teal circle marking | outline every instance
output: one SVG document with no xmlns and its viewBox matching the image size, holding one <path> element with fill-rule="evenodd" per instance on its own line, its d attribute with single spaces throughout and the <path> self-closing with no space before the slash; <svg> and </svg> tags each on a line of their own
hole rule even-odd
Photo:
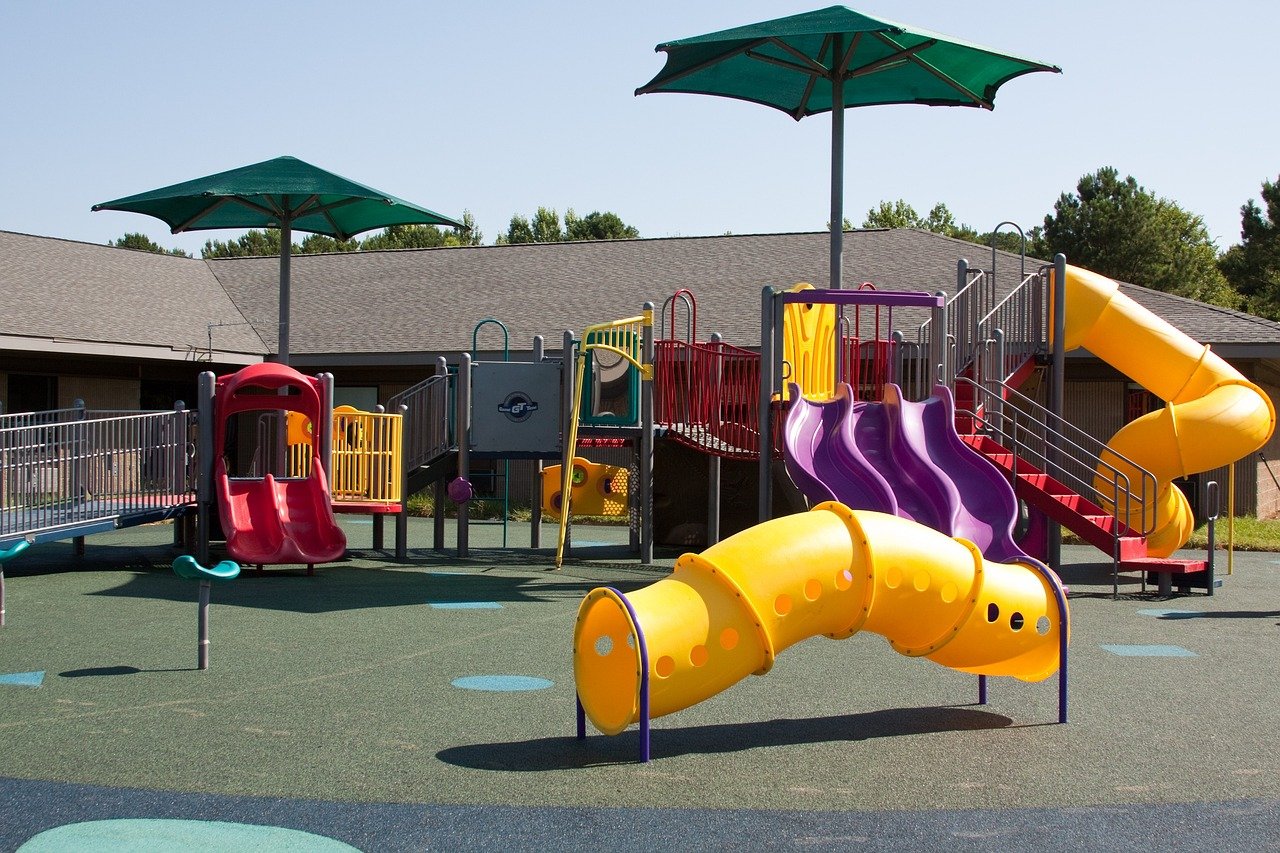
<svg viewBox="0 0 1280 853">
<path fill-rule="evenodd" d="M 496 692 L 531 691 L 545 689 L 553 686 L 554 682 L 543 678 L 515 675 L 478 675 L 458 678 L 451 682 L 453 686 L 463 689 Z"/>
<path fill-rule="evenodd" d="M 238 853 L 247 850 L 305 850 L 309 853 L 359 853 L 358 848 L 325 836 L 288 828 L 227 822 L 171 819 L 112 819 L 68 824 L 40 832 L 17 849 L 22 853 L 69 853 L 73 851 L 93 850 L 97 853 L 119 853 L 142 850 L 199 850 L 214 853 Z"/>
</svg>

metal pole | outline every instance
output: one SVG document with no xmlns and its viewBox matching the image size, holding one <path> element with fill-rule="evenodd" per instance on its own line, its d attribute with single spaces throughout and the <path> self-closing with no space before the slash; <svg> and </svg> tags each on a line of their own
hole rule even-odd
<svg viewBox="0 0 1280 853">
<path fill-rule="evenodd" d="M 574 448 L 567 447 L 568 432 L 573 414 L 575 395 L 579 392 L 576 386 L 575 339 L 572 331 L 564 330 L 562 340 L 562 380 L 565 391 L 562 402 L 561 433 L 562 437 L 561 462 L 571 466 L 573 462 L 572 456 Z M 564 554 L 570 554 L 572 532 L 571 515 L 566 515 L 563 521 L 565 530 L 564 539 Z M 562 495 L 562 515 L 564 502 L 569 500 L 568 495 Z"/>
<path fill-rule="evenodd" d="M 402 438 L 401 471 L 396 473 L 401 479 L 401 503 L 400 508 L 396 515 L 395 544 L 396 560 L 401 561 L 407 560 L 408 504 L 408 486 L 407 455 L 404 451 L 404 447 L 410 446 L 409 437 L 402 432 Z M 402 430 L 412 429 L 414 425 L 409 423 L 409 407 L 403 403 L 398 406 L 398 413 L 401 418 Z"/>
<path fill-rule="evenodd" d="M 719 542 L 720 536 L 721 506 L 721 457 L 715 453 L 709 455 L 708 484 L 708 500 L 707 543 L 708 547 Z M 723 362 L 717 362 L 716 387 L 721 388 L 722 378 L 720 373 L 723 369 Z M 723 337 L 718 333 L 713 333 L 710 339 L 713 344 L 721 342 Z"/>
<path fill-rule="evenodd" d="M 278 361 L 282 364 L 288 365 L 290 356 L 290 306 L 291 284 L 291 222 L 287 220 L 280 223 L 280 273 L 278 319 Z"/>
<path fill-rule="evenodd" d="M 643 311 L 646 321 L 642 331 L 642 362 L 648 372 L 647 376 L 642 377 L 641 388 L 641 432 L 639 445 L 640 457 L 638 461 L 640 506 L 640 558 L 642 566 L 652 564 L 653 554 L 652 493 L 654 454 L 654 386 L 653 375 L 655 356 L 653 321 L 655 306 L 654 302 L 644 302 Z"/>
<path fill-rule="evenodd" d="M 1058 252 L 1053 259 L 1054 269 L 1053 273 L 1054 287 L 1052 297 L 1053 312 L 1052 349 L 1052 378 L 1049 391 L 1050 401 L 1050 413 L 1057 420 L 1048 434 L 1048 456 L 1054 466 L 1061 466 L 1061 457 L 1058 438 L 1063 420 L 1065 393 L 1065 320 L 1066 300 L 1065 291 L 1066 259 L 1064 254 Z M 1050 520 L 1048 531 L 1048 564 L 1056 571 L 1061 572 L 1061 525 L 1055 521 Z"/>
<path fill-rule="evenodd" d="M 215 452 L 214 443 L 214 427 L 217 414 L 214 410 L 214 401 L 216 377 L 211 371 L 200 372 L 198 379 L 198 467 L 196 487 L 197 497 L 197 529 L 196 560 L 203 565 L 208 565 L 211 533 L 210 526 L 210 515 L 212 498 L 212 484 Z"/>
<path fill-rule="evenodd" d="M 319 443 L 321 463 L 327 479 L 332 487 L 333 411 L 334 377 L 332 373 L 321 373 L 318 377 L 321 389 L 321 402 L 320 423 L 312 425 Z"/>
<path fill-rule="evenodd" d="M 458 478 L 469 481 L 469 459 L 471 398 L 471 355 L 463 352 L 460 358 L 457 382 L 455 419 L 458 449 Z M 469 500 L 457 504 L 457 537 L 458 557 L 463 558 L 469 556 Z"/>
<path fill-rule="evenodd" d="M 758 426 L 759 433 L 758 494 L 758 521 L 763 522 L 769 520 L 771 507 L 771 457 L 770 449 L 772 393 L 775 381 L 774 372 L 775 357 L 774 350 L 774 293 L 772 287 L 767 286 L 762 289 L 759 375 L 759 403 Z"/>
<path fill-rule="evenodd" d="M 209 610 L 211 583 L 207 578 L 199 581 L 198 604 L 198 668 L 203 671 L 209 668 Z"/>
<path fill-rule="evenodd" d="M 945 303 L 945 293 L 938 290 L 935 295 L 942 298 L 942 303 L 931 309 L 931 321 L 928 363 L 928 371 L 930 375 L 926 377 L 924 392 L 931 395 L 933 383 L 941 383 L 952 386 L 953 378 L 949 371 L 946 328 L 948 317 L 948 310 Z"/>
<path fill-rule="evenodd" d="M 532 489 L 530 539 L 530 547 L 537 550 L 540 546 L 540 531 L 542 520 L 541 489 L 544 464 L 543 459 L 537 459 L 535 465 L 535 475 L 533 479 Z M 542 364 L 545 360 L 545 344 L 543 335 L 535 335 L 533 339 L 532 359 L 535 364 Z"/>
<path fill-rule="evenodd" d="M 831 178 L 830 231 L 830 289 L 838 290 L 842 288 L 843 190 L 844 133 L 843 72 L 841 61 L 844 50 L 844 41 L 842 35 L 834 35 L 832 49 L 832 72 L 830 80 L 832 96 Z"/>
</svg>

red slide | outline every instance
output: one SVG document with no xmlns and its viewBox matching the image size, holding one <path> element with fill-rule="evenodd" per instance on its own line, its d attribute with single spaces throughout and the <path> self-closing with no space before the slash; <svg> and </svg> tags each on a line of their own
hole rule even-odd
<svg viewBox="0 0 1280 853">
<path fill-rule="evenodd" d="M 283 409 L 301 413 L 318 426 L 312 437 L 312 460 L 307 477 L 279 479 L 268 473 L 265 477 L 228 477 L 225 459 L 219 456 L 215 464 L 214 477 L 218 509 L 229 555 L 238 562 L 257 565 L 299 563 L 309 565 L 339 560 L 346 551 L 346 540 L 333 515 L 327 478 L 318 458 L 323 441 L 329 440 L 322 419 L 319 381 L 278 363 L 260 363 L 218 379 L 215 391 L 215 448 L 226 448 L 226 420 L 239 412 Z"/>
<path fill-rule="evenodd" d="M 215 477 L 218 497 L 219 514 L 226 539 L 227 550 L 232 559 L 245 564 L 313 564 L 335 561 L 343 556 L 346 546 L 345 536 L 336 523 L 330 504 L 326 480 L 317 460 L 313 460 L 313 469 L 320 474 L 304 478 L 276 480 L 270 473 L 263 478 L 229 478 L 220 459 Z"/>
</svg>

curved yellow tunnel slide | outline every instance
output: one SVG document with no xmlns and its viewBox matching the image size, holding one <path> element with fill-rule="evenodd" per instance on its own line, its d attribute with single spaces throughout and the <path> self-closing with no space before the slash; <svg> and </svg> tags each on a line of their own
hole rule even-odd
<svg viewBox="0 0 1280 853">
<path fill-rule="evenodd" d="M 977 674 L 1014 676 L 1027 681 L 1043 680 L 1058 669 L 1061 632 L 1068 630 L 1059 615 L 1060 586 L 1054 576 L 1027 565 L 986 562 L 976 547 L 903 518 L 827 502 L 806 513 L 775 519 L 745 530 L 699 554 L 683 554 L 670 576 L 626 596 L 632 611 L 613 589 L 595 588 L 580 605 L 574 635 L 574 670 L 579 697 L 588 718 L 602 732 L 615 735 L 640 719 L 641 651 L 636 637 L 643 634 L 649 670 L 651 718 L 675 712 L 718 694 L 748 675 L 768 673 L 778 652 L 817 634 L 840 640 L 863 630 L 882 634 L 900 654 L 925 657 L 950 668 Z"/>
<path fill-rule="evenodd" d="M 1172 483 L 1173 479 L 1231 464 L 1264 446 L 1274 431 L 1276 414 L 1267 395 L 1214 353 L 1121 293 L 1117 282 L 1085 269 L 1070 266 L 1066 268 L 1065 350 L 1083 347 L 1166 402 L 1166 407 L 1130 422 L 1114 435 L 1107 446 L 1116 456 L 1103 455 L 1103 460 L 1126 477 L 1136 490 L 1140 475 L 1134 464 L 1150 472 L 1157 481 L 1154 512 L 1133 503 L 1125 521 L 1134 530 L 1153 529 L 1146 539 L 1149 555 L 1165 557 L 1186 543 L 1194 528 L 1193 514 L 1183 493 Z M 1100 465 L 1094 485 L 1105 502 L 1119 473 Z"/>
</svg>

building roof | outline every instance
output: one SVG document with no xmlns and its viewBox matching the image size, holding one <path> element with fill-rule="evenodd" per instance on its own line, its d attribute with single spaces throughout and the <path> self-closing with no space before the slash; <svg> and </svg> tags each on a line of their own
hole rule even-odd
<svg viewBox="0 0 1280 853">
<path fill-rule="evenodd" d="M 487 246 L 298 256 L 293 257 L 291 350 L 298 355 L 470 351 L 474 326 L 484 318 L 499 318 L 509 329 L 511 349 L 528 350 L 534 335 L 544 335 L 548 349 L 559 349 L 562 332 L 639 314 L 643 302 L 652 301 L 659 310 L 659 328 L 668 318 L 661 307 L 676 291 L 686 287 L 696 298 L 698 340 L 719 331 L 727 342 L 744 347 L 759 346 L 761 290 L 766 286 L 787 287 L 803 281 L 824 288 L 829 276 L 829 234 L 820 232 Z M 1017 256 L 917 229 L 871 229 L 845 234 L 843 263 L 846 288 L 868 280 L 881 290 L 955 291 L 957 260 L 966 256 L 975 267 L 995 267 L 1001 292 L 1019 281 L 1024 262 Z M 1128 284 L 1122 290 L 1197 341 L 1223 346 L 1272 345 L 1280 355 L 1280 323 Z M 209 267 L 247 317 L 273 316 L 279 264 L 274 257 L 209 260 Z M 685 312 L 676 311 L 675 332 L 685 338 Z M 481 332 L 480 349 L 493 349 L 492 330 Z M 262 328 L 264 340 L 274 349 L 272 329 Z M 1034 272 L 1041 262 L 1028 258 L 1025 272 Z"/>
<path fill-rule="evenodd" d="M 203 261 L 106 246 L 0 231 L 0 332 L 6 349 L 180 359 L 207 348 L 209 323 L 244 323 L 245 319 Z M 258 360 L 269 351 L 249 326 L 237 325 L 217 329 L 214 350 L 243 357 L 236 360 Z"/>
<path fill-rule="evenodd" d="M 750 348 L 759 344 L 761 290 L 766 286 L 787 288 L 802 280 L 820 288 L 827 284 L 829 235 L 820 232 L 466 247 L 294 256 L 291 285 L 291 352 L 301 358 L 362 357 L 374 363 L 420 354 L 470 351 L 474 326 L 485 318 L 499 318 L 508 328 L 512 350 L 529 350 L 534 335 L 543 335 L 549 350 L 559 349 L 563 331 L 637 315 L 647 300 L 657 306 L 659 326 L 686 338 L 686 312 L 677 309 L 674 331 L 662 304 L 681 288 L 693 292 L 697 308 L 697 340 L 718 331 L 728 343 Z M 206 349 L 212 325 L 214 351 L 260 356 L 275 352 L 279 265 L 277 257 L 195 260 L 0 231 L 0 335 L 96 345 L 135 345 L 180 353 Z M 1023 261 L 1016 256 L 917 229 L 848 231 L 843 244 L 846 287 L 868 280 L 881 290 L 954 291 L 957 261 L 966 256 L 975 267 L 996 267 L 1001 290 L 1019 281 Z M 1124 292 L 1197 341 L 1211 343 L 1224 354 L 1280 357 L 1280 323 L 1131 285 L 1122 285 Z M 488 327 L 479 336 L 482 351 L 500 347 L 498 332 Z M 1027 273 L 1040 264 L 1027 259 Z"/>
</svg>

